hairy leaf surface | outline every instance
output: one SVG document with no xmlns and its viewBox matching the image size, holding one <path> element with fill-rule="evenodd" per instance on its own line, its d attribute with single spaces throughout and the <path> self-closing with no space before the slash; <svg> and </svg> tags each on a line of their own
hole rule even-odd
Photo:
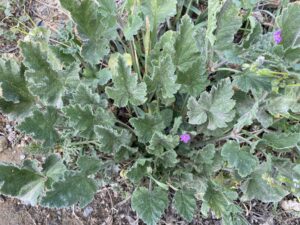
<svg viewBox="0 0 300 225">
<path fill-rule="evenodd" d="M 149 190 L 143 187 L 140 187 L 135 190 L 132 195 L 131 204 L 133 210 L 137 212 L 138 216 L 148 225 L 156 225 L 160 218 L 164 212 L 168 205 L 168 197 L 167 192 L 159 188 L 155 188 L 154 190 Z"/>
<path fill-rule="evenodd" d="M 225 79 L 220 82 L 219 85 L 213 87 L 210 93 L 206 92 L 202 93 L 198 100 L 194 97 L 190 97 L 188 104 L 188 115 L 190 124 L 200 125 L 204 123 L 208 122 L 207 127 L 208 129 L 213 130 L 226 127 L 228 122 L 232 121 L 234 117 L 235 113 L 233 109 L 236 101 L 232 100 L 233 92 L 231 83 L 229 79 Z"/>
<path fill-rule="evenodd" d="M 47 192 L 45 196 L 42 198 L 41 203 L 42 206 L 53 208 L 63 208 L 70 207 L 75 204 L 79 203 L 80 207 L 84 207 L 93 200 L 93 198 L 97 190 L 97 185 L 93 179 L 89 178 L 83 173 L 76 173 L 74 174 L 70 173 L 66 175 L 64 180 L 57 182 L 53 184 L 53 189 Z"/>
<path fill-rule="evenodd" d="M 138 83 L 138 79 L 136 74 L 131 74 L 131 70 L 129 66 L 126 65 L 125 59 L 120 55 L 118 59 L 118 64 L 114 70 L 113 68 L 113 76 L 112 78 L 114 85 L 113 87 L 106 87 L 105 91 L 106 91 L 107 95 L 114 100 L 114 104 L 119 107 L 125 107 L 130 103 L 136 106 L 143 104 L 146 100 L 146 94 L 147 88 L 145 82 Z"/>
<path fill-rule="evenodd" d="M 149 142 L 156 131 L 162 131 L 165 127 L 164 123 L 161 117 L 159 116 L 154 116 L 147 114 L 146 113 L 144 117 L 136 118 L 132 118 L 129 120 L 130 124 L 134 127 L 135 132 L 138 137 L 140 142 L 145 143 Z"/>
<path fill-rule="evenodd" d="M 258 163 L 258 159 L 256 157 L 249 153 L 249 148 L 245 147 L 240 148 L 239 144 L 235 142 L 229 141 L 223 146 L 222 151 L 221 153 L 223 158 L 228 161 L 229 165 L 233 167 L 238 170 L 238 172 L 241 177 L 245 177 L 252 173 L 255 169 Z"/>
<path fill-rule="evenodd" d="M 45 44 L 36 42 L 20 42 L 19 46 L 20 45 L 24 59 L 23 64 L 30 69 L 25 72 L 26 81 L 27 80 L 30 91 L 35 95 L 39 96 L 42 101 L 46 104 L 56 104 L 61 101 L 62 96 L 67 84 L 74 81 L 79 79 L 79 66 L 76 62 L 69 67 L 67 67 L 64 71 L 63 66 L 51 51 Z"/>
<path fill-rule="evenodd" d="M 107 54 L 109 53 L 109 40 L 114 39 L 117 34 L 117 26 L 116 15 L 115 2 L 110 0 L 84 0 L 80 1 L 66 0 L 60 0 L 61 5 L 70 12 L 72 18 L 77 25 L 78 30 L 83 38 L 89 38 L 83 45 L 81 52 L 85 59 L 92 64 L 95 64 Z"/>
<path fill-rule="evenodd" d="M 150 141 L 150 145 L 147 147 L 147 151 L 152 154 L 158 156 L 160 156 L 166 151 L 174 150 L 175 148 L 179 143 L 179 136 L 165 135 L 160 132 L 155 132 Z"/>
<path fill-rule="evenodd" d="M 266 143 L 268 145 L 273 148 L 276 151 L 282 152 L 289 151 L 294 147 L 296 147 L 300 141 L 300 133 L 287 133 L 274 132 L 270 133 L 264 134 L 263 139 Z"/>
<path fill-rule="evenodd" d="M 122 146 L 127 146 L 131 144 L 131 135 L 127 130 L 123 129 L 120 131 L 118 131 L 108 127 L 98 126 L 96 126 L 95 129 L 96 135 L 99 140 L 101 144 L 101 151 L 114 154 L 119 151 Z"/>
<path fill-rule="evenodd" d="M 51 147 L 55 145 L 59 140 L 59 135 L 55 128 L 55 124 L 56 124 L 58 118 L 58 114 L 56 109 L 52 107 L 47 107 L 47 111 L 44 113 L 40 112 L 42 111 L 36 110 L 34 111 L 32 116 L 26 118 L 18 127 L 18 129 L 25 133 L 29 135 L 31 135 L 38 140 L 42 141 L 44 146 L 47 147 Z"/>
<path fill-rule="evenodd" d="M 264 167 L 262 164 L 261 168 L 259 168 L 242 184 L 241 189 L 243 191 L 243 195 L 241 199 L 243 201 L 249 201 L 253 199 L 256 199 L 266 203 L 271 202 L 278 202 L 289 193 L 283 188 L 282 184 L 278 183 L 275 179 L 270 176 L 268 172 Z"/>
<path fill-rule="evenodd" d="M 115 122 L 113 114 L 110 113 L 102 108 L 98 107 L 96 111 L 94 113 L 92 107 L 89 105 L 84 105 L 86 106 L 82 107 L 79 105 L 70 105 L 70 106 L 63 108 L 63 110 L 68 118 L 69 118 L 69 122 L 71 126 L 75 129 L 75 135 L 79 135 L 83 137 L 89 138 L 94 136 L 94 126 L 98 125 L 107 126 L 109 127 L 114 125 Z"/>
<path fill-rule="evenodd" d="M 185 219 L 190 222 L 192 221 L 195 209 L 196 209 L 196 200 L 194 196 L 194 192 L 190 190 L 183 189 L 183 190 L 176 191 L 174 198 L 174 205 L 178 213 Z"/>
<path fill-rule="evenodd" d="M 149 17 L 151 31 L 154 27 L 158 27 L 159 24 L 164 22 L 167 19 L 172 16 L 176 14 L 176 7 L 177 1 L 175 0 L 167 0 L 169 1 L 161 0 L 155 0 L 153 1 L 143 0 L 141 1 L 142 5 L 142 11 L 145 17 Z"/>
<path fill-rule="evenodd" d="M 296 2 L 288 4 L 288 7 L 283 10 L 282 14 L 278 19 L 279 24 L 282 29 L 282 43 L 285 48 L 292 47 L 299 47 L 300 45 L 300 26 L 299 28 L 300 16 L 299 12 L 300 10 L 300 6 L 299 2 Z"/>
<path fill-rule="evenodd" d="M 15 61 L 9 60 L 6 61 L 0 58 L 0 80 L 1 86 L 0 105 L 0 110 L 4 113 L 9 114 L 12 118 L 22 116 L 27 114 L 31 108 L 34 102 L 34 98 L 28 89 L 26 82 L 25 77 L 21 74 L 20 67 Z"/>
</svg>

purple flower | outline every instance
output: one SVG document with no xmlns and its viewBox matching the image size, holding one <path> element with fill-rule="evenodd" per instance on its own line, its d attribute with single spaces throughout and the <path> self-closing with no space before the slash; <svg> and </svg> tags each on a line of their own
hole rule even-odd
<svg viewBox="0 0 300 225">
<path fill-rule="evenodd" d="M 189 134 L 185 133 L 185 134 L 180 135 L 180 141 L 185 142 L 183 143 L 188 143 L 190 141 L 191 137 Z"/>
<path fill-rule="evenodd" d="M 276 30 L 273 35 L 274 40 L 276 44 L 280 44 L 282 41 L 281 30 Z"/>
</svg>

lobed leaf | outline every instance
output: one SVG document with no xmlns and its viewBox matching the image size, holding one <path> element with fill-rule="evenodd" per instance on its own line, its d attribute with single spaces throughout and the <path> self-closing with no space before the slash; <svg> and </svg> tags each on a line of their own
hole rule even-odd
<svg viewBox="0 0 300 225">
<path fill-rule="evenodd" d="M 290 150 L 298 145 L 300 141 L 300 133 L 287 133 L 274 132 L 270 133 L 267 133 L 263 135 L 263 139 L 266 143 L 269 146 L 273 148 L 274 148 L 275 151 L 281 152 L 290 151 Z"/>
<path fill-rule="evenodd" d="M 150 141 L 150 145 L 147 147 L 147 151 L 151 154 L 155 155 L 156 156 L 160 156 L 166 151 L 171 151 L 175 149 L 175 148 L 179 143 L 179 136 L 165 135 L 160 132 L 155 132 Z"/>
<path fill-rule="evenodd" d="M 109 53 L 109 41 L 117 36 L 117 26 L 116 13 L 115 2 L 108 0 L 84 0 L 80 1 L 66 0 L 60 0 L 62 7 L 69 11 L 74 21 L 77 25 L 78 30 L 83 39 L 88 38 L 88 41 L 84 42 L 81 52 L 82 55 L 89 63 L 94 64 L 98 63 L 103 57 Z"/>
<path fill-rule="evenodd" d="M 83 137 L 89 138 L 94 136 L 95 134 L 94 128 L 96 125 L 100 125 L 109 127 L 114 126 L 115 120 L 113 114 L 104 109 L 100 107 L 99 106 L 95 112 L 94 112 L 91 106 L 92 105 L 84 105 L 86 106 L 82 107 L 79 105 L 70 105 L 68 106 L 63 108 L 63 111 L 68 118 L 69 120 L 70 126 L 74 128 L 75 130 L 75 135 L 79 135 Z"/>
<path fill-rule="evenodd" d="M 79 203 L 80 207 L 82 208 L 92 201 L 95 194 L 97 190 L 97 186 L 94 180 L 88 177 L 83 173 L 69 173 L 65 175 L 65 179 L 57 182 L 53 184 L 53 188 L 46 192 L 45 196 L 41 200 L 41 205 L 45 207 L 56 208 L 63 208 L 70 207 L 75 204 Z"/>
<path fill-rule="evenodd" d="M 73 96 L 72 104 L 78 104 L 82 106 L 83 107 L 86 105 L 93 105 L 99 107 L 106 108 L 108 104 L 107 100 L 102 98 L 101 96 L 96 93 L 93 93 L 91 89 L 87 85 L 81 84 L 79 84 Z"/>
<path fill-rule="evenodd" d="M 299 47 L 300 45 L 300 26 L 299 28 L 300 16 L 299 12 L 300 10 L 300 6 L 299 2 L 296 2 L 288 4 L 287 8 L 284 9 L 281 15 L 278 19 L 278 22 L 282 31 L 282 44 L 286 49 L 289 47 Z"/>
<path fill-rule="evenodd" d="M 249 152 L 249 148 L 247 147 L 240 148 L 239 144 L 235 142 L 229 141 L 222 148 L 221 154 L 224 159 L 228 161 L 229 165 L 233 167 L 238 170 L 238 172 L 241 177 L 245 177 L 252 173 L 255 169 L 258 164 L 258 159 L 250 153 Z"/>
<path fill-rule="evenodd" d="M 189 124 L 200 125 L 207 122 L 207 128 L 210 130 L 214 130 L 218 128 L 222 128 L 227 127 L 227 123 L 232 121 L 235 115 L 235 113 L 233 109 L 236 101 L 232 100 L 233 92 L 231 83 L 229 79 L 225 79 L 220 82 L 217 86 L 212 87 L 211 92 L 205 92 L 201 94 L 198 100 L 194 97 L 190 97 L 188 101 L 188 112 Z"/>
<path fill-rule="evenodd" d="M 138 183 L 147 173 L 147 168 L 150 167 L 150 163 L 151 161 L 150 159 L 140 158 L 139 159 L 138 158 L 129 170 L 128 170 L 126 175 L 130 180 L 130 181 L 134 183 Z"/>
<path fill-rule="evenodd" d="M 105 90 L 108 96 L 114 100 L 114 105 L 121 107 L 125 107 L 129 103 L 135 106 L 141 105 L 141 104 L 145 103 L 146 99 L 146 94 L 147 88 L 145 82 L 138 83 L 138 79 L 136 74 L 131 74 L 131 68 L 126 64 L 125 60 L 122 56 L 118 56 L 118 63 L 115 69 L 113 69 L 113 73 L 112 80 L 115 86 L 111 87 L 106 87 Z"/>
<path fill-rule="evenodd" d="M 120 131 L 118 131 L 108 127 L 99 126 L 95 126 L 96 137 L 98 138 L 100 143 L 101 143 L 101 151 L 114 154 L 118 152 L 122 146 L 130 146 L 131 144 L 131 135 L 127 130 L 123 129 Z"/>
<path fill-rule="evenodd" d="M 174 198 L 174 205 L 178 213 L 185 219 L 189 222 L 190 222 L 193 220 L 193 216 L 196 208 L 196 200 L 194 195 L 194 191 L 190 190 L 183 189 L 183 190 L 176 191 Z"/>
<path fill-rule="evenodd" d="M 165 127 L 164 123 L 161 117 L 159 116 L 155 116 L 147 114 L 146 113 L 144 117 L 136 118 L 132 118 L 129 120 L 130 124 L 134 127 L 135 134 L 138 136 L 139 142 L 144 143 L 145 143 L 149 142 L 156 131 L 162 131 Z"/>
<path fill-rule="evenodd" d="M 0 110 L 4 113 L 9 115 L 10 117 L 15 118 L 26 116 L 31 110 L 35 100 L 33 96 L 28 89 L 26 80 L 24 76 L 20 70 L 20 66 L 14 61 L 10 60 L 6 60 L 0 59 L 0 80 L 1 86 L 0 103 Z"/>
<path fill-rule="evenodd" d="M 165 22 L 166 19 L 175 15 L 176 13 L 176 7 L 177 1 L 175 0 L 167 0 L 169 1 L 161 0 L 157 0 L 151 1 L 145 0 L 141 0 L 141 5 L 144 16 L 149 18 L 150 22 L 150 27 L 151 31 L 152 31 L 154 27 L 158 27 L 159 24 Z"/>
<path fill-rule="evenodd" d="M 163 191 L 165 190 L 158 188 L 153 189 L 155 190 L 149 190 L 143 187 L 140 187 L 135 190 L 132 195 L 131 204 L 132 208 L 144 222 L 148 225 L 156 225 L 158 221 L 164 212 L 168 205 L 168 196 L 167 191 Z"/>
<path fill-rule="evenodd" d="M 36 110 L 34 111 L 32 116 L 25 118 L 25 120 L 17 127 L 20 131 L 24 132 L 29 135 L 32 135 L 34 138 L 43 142 L 43 146 L 48 147 L 53 147 L 60 139 L 59 135 L 55 128 L 55 125 L 58 119 L 58 114 L 56 109 L 52 107 L 48 106 L 45 113 L 40 112 L 42 111 Z"/>
<path fill-rule="evenodd" d="M 234 36 L 242 25 L 243 19 L 241 15 L 240 14 L 240 8 L 235 4 L 234 0 L 226 0 L 218 16 L 217 24 L 217 28 L 215 32 L 216 40 L 215 44 L 215 48 L 219 50 L 227 50 L 231 48 L 232 48 L 233 44 Z"/>
<path fill-rule="evenodd" d="M 62 96 L 66 87 L 67 83 L 72 82 L 79 79 L 79 65 L 75 63 L 63 70 L 63 66 L 51 51 L 44 43 L 32 42 L 20 42 L 19 46 L 20 46 L 24 58 L 23 63 L 28 69 L 25 73 L 26 80 L 28 83 L 29 90 L 35 95 L 39 97 L 45 104 L 50 104 L 55 105 L 60 104 Z"/>
<path fill-rule="evenodd" d="M 176 51 L 174 62 L 178 71 L 183 72 L 185 72 L 192 67 L 192 65 L 199 57 L 199 50 L 197 49 L 196 40 L 196 29 L 191 19 L 188 15 L 186 15 L 182 17 L 181 22 L 174 46 Z"/>
<path fill-rule="evenodd" d="M 284 197 L 289 193 L 285 190 L 284 190 L 283 186 L 270 176 L 264 165 L 263 165 L 255 171 L 242 185 L 241 188 L 243 195 L 241 199 L 243 201 L 249 201 L 253 199 L 259 200 L 266 203 L 271 202 L 277 202 L 281 201 L 283 197 Z"/>
<path fill-rule="evenodd" d="M 148 89 L 149 93 L 157 93 L 158 97 L 164 101 L 169 103 L 174 102 L 175 98 L 175 95 L 180 88 L 180 84 L 176 84 L 176 80 L 177 78 L 175 74 L 175 67 L 172 61 L 172 59 L 170 55 L 162 55 L 159 59 L 159 60 L 158 64 L 153 67 L 153 72 L 150 78 L 148 75 L 145 79 Z"/>
</svg>

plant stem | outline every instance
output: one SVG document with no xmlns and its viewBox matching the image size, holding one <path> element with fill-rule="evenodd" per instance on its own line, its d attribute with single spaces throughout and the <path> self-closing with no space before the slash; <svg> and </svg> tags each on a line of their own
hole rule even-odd
<svg viewBox="0 0 300 225">
<path fill-rule="evenodd" d="M 135 132 L 134 131 L 130 126 L 123 122 L 119 120 L 118 120 L 115 122 L 121 125 L 126 128 L 135 135 Z"/>
<path fill-rule="evenodd" d="M 183 113 L 186 107 L 187 102 L 189 98 L 189 95 L 187 94 L 184 100 L 181 111 L 180 112 L 180 113 L 183 117 Z"/>
<path fill-rule="evenodd" d="M 130 43 L 131 54 L 133 59 L 133 64 L 136 71 L 140 80 L 141 82 L 142 80 L 141 72 L 140 70 L 138 58 L 136 51 L 136 48 L 135 43 L 136 42 L 132 41 Z"/>
<path fill-rule="evenodd" d="M 95 145 L 100 147 L 100 145 L 97 141 L 93 140 L 89 141 L 82 141 L 78 142 L 70 143 L 71 146 L 82 145 L 94 144 Z"/>
<path fill-rule="evenodd" d="M 235 69 L 229 68 L 225 68 L 221 67 L 223 68 L 219 68 L 215 71 L 228 71 L 238 73 L 242 72 L 240 71 Z"/>
</svg>

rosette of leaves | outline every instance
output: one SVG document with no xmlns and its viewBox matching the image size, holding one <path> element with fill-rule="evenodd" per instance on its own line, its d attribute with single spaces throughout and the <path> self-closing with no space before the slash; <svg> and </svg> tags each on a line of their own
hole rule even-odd
<svg viewBox="0 0 300 225">
<path fill-rule="evenodd" d="M 55 45 L 49 42 L 49 33 L 40 27 L 33 29 L 25 39 L 19 43 L 22 60 L 0 58 L 0 111 L 17 121 L 19 131 L 33 138 L 32 148 L 47 155 L 46 161 L 25 160 L 22 165 L 0 164 L 0 193 L 17 198 L 29 203 L 54 208 L 70 207 L 76 204 L 83 208 L 92 200 L 103 181 L 114 176 L 112 168 L 121 168 L 121 178 L 130 181 L 134 187 L 131 199 L 131 207 L 145 223 L 151 225 L 157 224 L 170 204 L 178 214 L 190 223 L 199 211 L 204 218 L 212 214 L 226 224 L 247 224 L 237 201 L 258 200 L 264 202 L 278 202 L 288 194 L 299 196 L 299 168 L 289 156 L 298 159 L 300 128 L 296 125 L 299 121 L 299 61 L 296 56 L 299 49 L 299 3 L 290 3 L 278 14 L 277 23 L 282 32 L 282 43 L 274 42 L 272 33 L 262 29 L 262 25 L 249 13 L 242 11 L 255 9 L 256 1 L 208 1 L 207 20 L 193 5 L 175 1 L 126 1 L 119 9 L 111 0 L 84 0 L 80 1 L 60 0 L 63 8 L 70 12 L 76 32 L 57 42 L 64 45 Z M 189 138 L 184 142 L 179 140 L 183 134 Z M 197 207 L 197 201 L 201 201 L 201 208 Z"/>
</svg>

